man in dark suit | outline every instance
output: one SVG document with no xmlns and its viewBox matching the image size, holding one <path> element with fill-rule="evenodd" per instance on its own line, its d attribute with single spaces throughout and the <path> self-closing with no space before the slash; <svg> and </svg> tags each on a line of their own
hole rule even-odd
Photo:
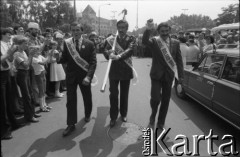
<svg viewBox="0 0 240 157">
<path fill-rule="evenodd" d="M 110 58 L 113 60 L 111 66 L 109 74 L 110 89 L 110 116 L 111 120 L 110 123 L 110 127 L 114 126 L 118 117 L 119 109 L 118 105 L 119 103 L 118 97 L 119 93 L 118 87 L 120 83 L 120 112 L 123 123 L 127 121 L 126 115 L 127 117 L 128 105 L 128 100 L 130 81 L 133 77 L 132 64 L 131 57 L 133 53 L 133 47 L 135 40 L 134 38 L 126 34 L 128 29 L 128 22 L 124 20 L 121 20 L 117 22 L 118 37 L 117 35 L 116 39 L 116 43 L 118 46 L 117 45 L 114 52 L 112 49 L 113 43 L 115 39 L 115 37 L 111 36 L 106 39 L 104 51 L 104 55 L 107 59 Z M 121 47 L 121 51 L 117 47 Z M 128 61 L 128 63 L 125 62 Z"/>
<path fill-rule="evenodd" d="M 73 23 L 71 26 L 72 36 L 74 37 L 64 40 L 64 46 L 63 51 L 61 56 L 57 56 L 59 63 L 63 64 L 67 64 L 66 73 L 67 97 L 67 124 L 68 126 L 63 133 L 63 136 L 67 136 L 75 129 L 75 125 L 77 122 L 77 86 L 79 86 L 83 97 L 85 112 L 85 122 L 89 122 L 92 110 L 92 100 L 91 85 L 91 81 L 94 75 L 96 67 L 96 54 L 94 50 L 95 48 L 93 43 L 87 39 L 82 38 L 83 31 L 83 27 L 77 23 Z"/>
<path fill-rule="evenodd" d="M 151 31 L 154 27 L 153 20 L 148 20 L 147 24 L 147 28 L 143 35 L 143 44 L 147 45 L 151 47 L 152 55 L 152 65 L 150 73 L 151 81 L 151 98 L 150 103 L 152 111 L 150 118 L 150 124 L 153 125 L 155 124 L 155 119 L 159 104 L 161 100 L 161 105 L 159 109 L 159 113 L 157 125 L 158 129 L 163 129 L 168 109 L 170 99 L 171 95 L 171 90 L 174 78 L 178 75 L 178 81 L 181 85 L 183 78 L 183 63 L 179 43 L 178 41 L 169 37 L 170 27 L 167 23 L 159 23 L 157 30 L 160 36 L 154 37 L 149 39 Z"/>
</svg>

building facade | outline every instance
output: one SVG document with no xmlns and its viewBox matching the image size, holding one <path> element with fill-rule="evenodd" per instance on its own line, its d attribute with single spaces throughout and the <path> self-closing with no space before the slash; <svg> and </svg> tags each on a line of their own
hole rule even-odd
<svg viewBox="0 0 240 157">
<path fill-rule="evenodd" d="M 99 17 L 96 16 L 96 12 L 94 11 L 90 5 L 88 5 L 84 10 L 82 13 L 77 13 L 76 15 L 79 22 L 83 22 L 87 23 L 92 26 L 93 30 L 99 35 L 102 36 L 106 36 L 111 33 L 111 34 L 115 34 L 117 30 L 116 26 L 117 20 L 113 19 L 111 20 Z"/>
</svg>

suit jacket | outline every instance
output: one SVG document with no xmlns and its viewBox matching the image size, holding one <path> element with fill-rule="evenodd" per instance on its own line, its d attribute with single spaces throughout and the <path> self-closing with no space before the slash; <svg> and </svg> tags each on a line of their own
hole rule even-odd
<svg viewBox="0 0 240 157">
<path fill-rule="evenodd" d="M 87 72 L 77 65 L 76 63 L 71 56 L 66 44 L 66 41 L 64 41 L 64 43 L 62 55 L 58 63 L 66 64 L 67 65 L 66 72 L 66 79 L 68 82 L 72 82 L 78 80 L 82 80 L 87 76 L 91 78 L 92 79 L 96 69 L 97 60 L 96 57 L 95 48 L 93 42 L 87 39 L 83 39 L 80 52 L 78 52 L 83 59 L 89 64 L 89 68 Z M 74 40 L 73 37 L 72 40 Z"/>
<path fill-rule="evenodd" d="M 156 39 L 152 38 L 149 39 L 151 31 L 146 29 L 143 35 L 142 41 L 144 45 L 148 45 L 151 49 L 152 53 L 152 65 L 150 73 L 150 77 L 153 79 L 157 79 L 157 80 L 161 79 L 168 80 L 171 78 L 173 79 L 174 78 L 174 74 L 170 67 L 168 66 L 163 57 L 163 55 L 157 44 Z M 177 66 L 178 75 L 179 79 L 183 79 L 183 63 L 181 54 L 180 45 L 178 40 L 172 39 L 170 37 L 170 52 Z M 161 77 L 166 76 L 163 78 Z"/>
<path fill-rule="evenodd" d="M 121 58 L 118 60 L 113 60 L 111 65 L 109 75 L 109 79 L 118 80 L 129 80 L 133 78 L 133 73 L 131 67 L 130 67 L 125 63 L 124 59 L 129 58 L 132 56 L 133 52 L 133 46 L 135 41 L 134 38 L 128 35 L 126 35 L 121 41 L 119 37 L 117 37 L 117 43 L 122 47 L 124 51 L 121 54 Z M 111 44 L 110 46 L 108 42 L 106 39 L 103 53 L 106 59 L 108 59 L 109 55 L 110 55 L 108 50 L 112 49 Z"/>
</svg>

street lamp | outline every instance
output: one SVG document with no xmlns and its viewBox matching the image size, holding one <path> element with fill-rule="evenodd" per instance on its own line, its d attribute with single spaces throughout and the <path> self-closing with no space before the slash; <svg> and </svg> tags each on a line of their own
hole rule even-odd
<svg viewBox="0 0 240 157">
<path fill-rule="evenodd" d="M 98 18 L 99 26 L 98 25 L 99 29 L 98 27 L 99 31 L 99 37 L 100 35 L 100 7 L 106 5 L 112 5 L 109 3 L 107 4 L 103 4 L 99 5 L 98 11 L 99 13 L 99 20 Z"/>
</svg>

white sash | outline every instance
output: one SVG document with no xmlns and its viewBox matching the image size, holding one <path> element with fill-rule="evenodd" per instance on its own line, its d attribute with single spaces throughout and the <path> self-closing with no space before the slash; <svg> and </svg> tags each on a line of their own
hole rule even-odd
<svg viewBox="0 0 240 157">
<path fill-rule="evenodd" d="M 124 61 L 133 71 L 133 80 L 132 78 L 133 85 L 136 85 L 138 81 L 138 75 L 136 71 L 132 65 L 131 62 L 132 64 L 132 58 L 128 57 L 130 58 L 126 58 Z M 120 54 L 124 51 L 122 47 L 116 42 L 115 48 L 115 52 L 118 54 Z M 106 39 L 111 46 L 113 46 L 113 43 L 115 38 L 112 36 L 111 36 Z"/>
<path fill-rule="evenodd" d="M 170 68 L 174 73 L 176 79 L 178 80 L 178 76 L 176 63 L 175 62 L 170 52 L 168 47 L 167 46 L 165 42 L 163 42 L 162 38 L 159 36 L 155 37 L 154 38 L 156 39 L 158 46 L 161 51 L 163 55 L 163 57 L 165 61 Z M 174 79 L 172 87 L 173 86 L 174 86 L 175 79 Z"/>
<path fill-rule="evenodd" d="M 72 38 L 68 38 L 70 39 L 66 39 L 65 41 L 70 54 L 77 65 L 87 72 L 88 72 L 89 66 L 88 62 L 86 61 L 81 57 L 80 56 L 76 49 L 76 48 L 73 42 Z M 93 86 L 97 85 L 98 81 L 97 76 L 94 74 L 91 85 Z M 79 50 L 81 50 L 83 38 L 81 37 L 79 41 Z"/>
</svg>

